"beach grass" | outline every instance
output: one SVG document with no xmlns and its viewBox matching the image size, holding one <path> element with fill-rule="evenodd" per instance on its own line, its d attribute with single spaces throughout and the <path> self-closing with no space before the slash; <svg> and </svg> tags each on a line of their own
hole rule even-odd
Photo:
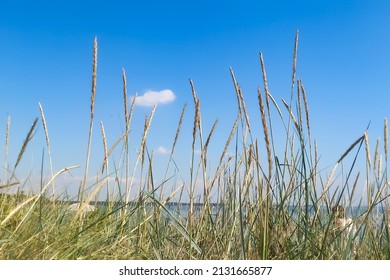
<svg viewBox="0 0 390 280">
<path fill-rule="evenodd" d="M 348 147 L 339 147 L 346 150 L 341 157 L 334 160 L 334 165 L 329 174 L 321 172 L 317 142 L 312 136 L 309 109 L 310 95 L 306 92 L 302 80 L 296 78 L 298 38 L 297 32 L 294 46 L 290 97 L 278 103 L 269 92 L 265 62 L 262 52 L 259 57 L 264 89 L 258 88 L 258 115 L 249 117 L 243 92 L 232 69 L 230 73 L 237 98 L 237 115 L 226 138 L 221 145 L 223 149 L 213 173 L 209 167 L 209 144 L 219 123 L 217 119 L 208 133 L 203 130 L 201 102 L 192 79 L 189 84 L 193 97 L 194 109 L 190 165 L 180 168 L 190 170 L 189 181 L 180 181 L 180 174 L 170 174 L 170 167 L 175 165 L 175 148 L 180 138 L 187 105 L 183 106 L 173 140 L 163 180 L 156 180 L 153 175 L 155 168 L 153 154 L 148 149 L 149 130 L 153 123 L 155 105 L 146 118 L 141 139 L 131 139 L 140 142 L 139 147 L 133 154 L 129 148 L 130 135 L 135 98 L 128 107 L 126 75 L 122 70 L 124 105 L 124 132 L 111 147 L 107 147 L 104 124 L 100 123 L 102 139 L 92 139 L 97 72 L 97 39 L 94 40 L 92 71 L 92 86 L 88 146 L 84 170 L 84 178 L 79 188 L 78 209 L 69 209 L 73 199 L 55 199 L 56 178 L 76 166 L 65 167 L 58 171 L 54 171 L 50 150 L 49 132 L 41 104 L 39 108 L 50 161 L 50 179 L 41 180 L 38 193 L 30 194 L 18 190 L 21 185 L 15 175 L 24 153 L 34 134 L 38 119 L 33 121 L 13 167 L 9 169 L 8 141 L 11 119 L 7 121 L 4 173 L 0 188 L 0 259 L 203 259 L 278 259 L 287 260 L 308 259 L 313 260 L 344 259 L 389 259 L 390 255 L 387 163 L 388 159 L 388 124 L 385 118 L 383 141 L 384 157 L 380 153 L 380 140 L 371 150 L 368 131 L 356 136 L 357 140 Z M 100 175 L 92 186 L 88 186 L 91 141 L 102 141 L 104 150 Z M 331 210 L 338 205 L 344 206 L 352 219 L 354 230 L 348 233 L 348 229 L 335 226 L 336 214 Z M 124 165 L 117 166 L 111 157 L 116 148 L 124 159 Z M 357 171 L 357 160 L 360 153 L 365 153 L 365 170 Z M 93 203 L 105 185 L 107 188 L 106 201 Z M 356 197 L 356 187 L 364 185 L 367 199 Z M 274 127 L 276 121 L 283 123 L 284 134 L 276 134 Z M 120 192 L 115 195 L 108 192 L 109 184 L 116 184 Z M 253 133 L 254 124 L 262 128 L 262 136 Z M 336 172 L 341 172 L 343 180 L 339 183 L 335 178 Z M 86 211 L 85 204 L 94 204 L 94 211 Z M 276 146 L 276 139 L 283 139 L 282 149 Z M 129 157 L 137 159 L 133 167 L 129 162 Z M 352 162 L 348 167 L 343 162 L 348 158 Z M 195 156 L 200 146 L 200 157 Z M 141 179 L 133 181 L 138 173 Z M 352 201 L 358 201 L 358 205 L 352 205 Z M 195 193 L 200 187 L 201 195 Z"/>
</svg>

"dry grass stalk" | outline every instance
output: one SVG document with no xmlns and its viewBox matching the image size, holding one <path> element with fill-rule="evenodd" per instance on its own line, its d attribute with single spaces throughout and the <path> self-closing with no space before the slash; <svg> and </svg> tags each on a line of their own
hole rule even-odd
<svg viewBox="0 0 390 280">
<path fill-rule="evenodd" d="M 260 88 L 258 88 L 258 97 L 261 116 L 265 141 L 267 154 L 268 164 L 268 172 L 267 185 L 266 198 L 267 196 L 265 210 L 263 218 L 263 225 L 264 227 L 262 235 L 263 235 L 263 250 L 262 254 L 265 259 L 268 254 L 266 250 L 269 236 L 269 214 L 271 202 L 271 196 L 270 198 L 271 188 L 272 166 L 271 143 L 266 119 L 266 115 L 263 101 L 261 93 Z M 266 95 L 268 95 L 268 88 L 266 88 Z M 269 113 L 269 104 L 267 104 L 268 111 Z M 262 60 L 262 54 L 261 56 L 261 62 Z M 265 74 L 265 68 L 263 74 Z M 268 98 L 266 98 L 266 99 L 268 103 Z M 262 68 L 264 66 L 262 63 Z"/>
<path fill-rule="evenodd" d="M 127 132 L 126 132 L 119 137 L 113 145 L 112 145 L 107 154 L 107 158 L 109 158 L 111 154 L 114 150 L 116 147 L 120 142 L 122 140 L 127 136 L 130 131 L 129 131 Z M 105 160 L 104 158 L 101 168 L 102 170 L 102 174 L 104 170 Z"/>
<path fill-rule="evenodd" d="M 303 99 L 304 101 L 305 113 L 307 129 L 308 130 L 309 144 L 311 141 L 311 135 L 310 122 L 309 113 L 307 97 L 305 89 L 302 81 L 300 79 L 300 85 L 302 92 Z"/>
<path fill-rule="evenodd" d="M 234 74 L 232 67 L 230 67 L 230 72 L 232 79 L 234 85 L 237 98 L 238 106 L 240 110 L 241 108 L 241 104 L 239 96 L 239 87 Z"/>
<path fill-rule="evenodd" d="M 385 118 L 384 121 L 384 142 L 385 158 L 387 162 L 388 159 L 388 129 L 387 118 Z"/>
<path fill-rule="evenodd" d="M 301 91 L 300 80 L 298 80 L 298 87 L 297 92 L 298 98 L 297 98 L 298 103 L 298 107 L 299 125 L 300 130 L 299 128 L 300 133 L 303 133 L 303 120 L 302 107 L 301 103 L 302 103 L 301 99 L 303 99 L 301 95 Z"/>
<path fill-rule="evenodd" d="M 356 140 L 342 155 L 338 160 L 337 163 L 340 163 L 349 153 L 354 147 L 362 141 L 365 140 L 365 134 L 363 135 Z"/>
<path fill-rule="evenodd" d="M 194 103 L 195 107 L 195 111 L 193 127 L 192 153 L 191 167 L 191 171 L 190 188 L 189 193 L 190 205 L 188 213 L 188 219 L 187 221 L 190 234 L 190 239 L 192 239 L 192 234 L 193 234 L 192 230 L 194 215 L 194 187 L 193 180 L 193 174 L 195 146 L 197 130 L 199 125 L 199 131 L 200 129 L 200 101 L 197 96 L 194 85 L 192 80 L 190 78 L 190 82 Z M 189 255 L 191 259 L 192 251 L 192 243 L 190 243 L 189 254 Z M 200 138 L 202 142 L 202 137 L 200 137 Z"/>
<path fill-rule="evenodd" d="M 220 158 L 219 162 L 219 166 L 221 166 L 223 159 L 225 156 L 227 152 L 227 150 L 229 146 L 233 136 L 237 128 L 238 123 L 239 119 L 239 116 L 238 116 L 232 128 L 227 141 L 226 140 L 225 146 Z"/>
<path fill-rule="evenodd" d="M 264 87 L 266 99 L 267 107 L 269 113 L 270 106 L 269 108 L 269 97 L 268 99 L 269 93 L 267 79 L 266 71 L 263 56 L 263 55 L 260 51 L 260 60 L 262 72 L 263 78 Z"/>
<path fill-rule="evenodd" d="M 155 111 L 157 106 L 157 102 L 153 107 L 150 117 L 145 119 L 145 124 L 143 137 L 141 142 L 140 149 L 141 152 L 144 151 L 146 141 L 149 129 L 150 129 L 151 123 L 154 116 Z"/>
<path fill-rule="evenodd" d="M 194 120 L 193 129 L 193 139 L 192 146 L 193 150 L 194 150 L 196 138 L 197 129 L 198 129 L 200 121 L 200 100 L 198 99 L 196 99 L 195 110 Z"/>
<path fill-rule="evenodd" d="M 264 136 L 266 147 L 268 163 L 268 182 L 270 182 L 272 174 L 272 163 L 271 146 L 267 123 L 265 110 L 260 88 L 258 88 L 258 97 L 260 109 L 261 117 L 263 128 Z"/>
<path fill-rule="evenodd" d="M 124 105 L 124 112 L 125 120 L 126 130 L 128 130 L 129 123 L 128 114 L 128 110 L 127 93 L 127 87 L 126 74 L 124 68 L 122 68 L 122 73 L 123 87 Z"/>
<path fill-rule="evenodd" d="M 14 186 L 19 184 L 19 182 L 11 182 L 13 183 L 8 183 L 5 185 L 0 185 L 0 189 L 4 189 L 9 187 Z"/>
<path fill-rule="evenodd" d="M 128 125 L 130 125 L 132 117 L 133 111 L 134 111 L 135 103 L 136 99 L 138 94 L 136 93 L 133 98 L 132 101 L 130 108 L 130 110 L 127 121 Z"/>
<path fill-rule="evenodd" d="M 142 166 L 144 164 L 145 152 L 146 141 L 145 139 L 145 144 L 141 145 L 141 162 Z M 148 118 L 149 117 L 145 116 L 144 125 L 144 132 L 145 134 L 148 129 Z"/>
<path fill-rule="evenodd" d="M 378 166 L 377 164 L 378 164 L 379 148 L 380 142 L 380 138 L 378 138 L 376 144 L 374 156 L 374 168 Z"/>
<path fill-rule="evenodd" d="M 294 161 L 295 149 L 295 134 L 292 134 L 291 139 L 291 145 L 290 143 L 291 150 L 290 155 L 291 153 L 291 160 Z M 296 165 L 292 164 L 290 166 L 290 173 L 293 174 L 294 170 L 294 166 Z"/>
<path fill-rule="evenodd" d="M 182 124 L 184 117 L 185 112 L 187 104 L 186 103 L 183 107 L 180 117 L 178 125 L 175 136 L 173 144 L 171 150 L 170 155 L 170 157 L 171 159 L 174 152 L 175 148 L 180 132 Z"/>
<path fill-rule="evenodd" d="M 213 134 L 215 129 L 218 122 L 218 118 L 214 123 L 210 132 L 206 140 L 205 144 L 202 149 L 201 153 L 201 157 L 204 165 L 204 169 L 206 166 L 206 162 L 207 162 L 206 158 L 208 146 L 211 139 L 212 134 Z M 202 174 L 205 175 L 205 173 Z M 205 181 L 205 178 L 204 179 Z"/>
<path fill-rule="evenodd" d="M 52 185 L 53 181 L 61 174 L 65 172 L 70 172 L 68 171 L 74 168 L 79 168 L 79 166 L 71 166 L 69 167 L 63 168 L 51 177 L 49 181 L 46 184 L 41 190 L 39 195 L 34 196 L 29 199 L 34 200 L 32 204 L 27 212 L 24 216 L 23 218 L 18 221 L 19 223 L 18 225 L 13 232 L 11 236 L 13 236 L 18 230 L 22 225 L 24 222 L 30 215 L 33 210 L 35 205 L 40 199 L 46 191 L 48 187 Z"/>
<path fill-rule="evenodd" d="M 247 153 L 248 153 L 245 173 L 244 177 L 242 190 L 242 194 L 246 194 L 248 191 L 250 185 L 251 177 L 251 173 L 253 162 L 254 162 L 253 157 L 253 146 L 251 143 L 249 147 Z M 246 218 L 248 221 L 249 217 L 249 212 L 250 212 L 249 210 L 246 214 Z M 248 206 L 251 204 L 247 200 L 245 204 Z"/>
<path fill-rule="evenodd" d="M 301 127 L 303 123 L 302 110 L 302 100 L 303 98 L 301 92 L 301 80 L 298 80 L 298 87 L 297 92 L 298 97 L 297 99 L 298 107 L 298 111 L 299 123 Z"/>
<path fill-rule="evenodd" d="M 164 181 L 165 182 L 168 172 L 173 156 L 178 139 L 181 129 L 184 117 L 185 111 L 186 111 L 187 103 L 185 103 L 182 109 L 177 128 L 175 136 L 170 152 L 169 159 L 166 169 L 163 182 Z M 164 185 L 165 184 L 162 184 L 160 194 L 160 200 L 162 200 Z"/>
<path fill-rule="evenodd" d="M 247 111 L 245 101 L 240 87 L 239 89 L 239 95 L 242 106 L 244 113 L 245 118 L 248 130 L 249 130 L 249 133 L 251 133 L 251 128 L 249 120 L 249 115 Z"/>
<path fill-rule="evenodd" d="M 91 105 L 90 109 L 91 109 L 89 132 L 88 145 L 87 150 L 86 161 L 84 177 L 83 181 L 83 185 L 81 193 L 81 198 L 79 199 L 83 202 L 85 193 L 86 187 L 86 183 L 88 175 L 89 163 L 90 154 L 90 150 L 92 139 L 93 122 L 94 116 L 94 108 L 95 102 L 96 88 L 97 66 L 97 53 L 98 47 L 97 43 L 97 39 L 95 36 L 94 41 L 93 55 L 92 72 L 92 77 L 91 98 Z"/>
<path fill-rule="evenodd" d="M 291 108 L 283 98 L 282 97 L 282 101 L 288 111 L 291 118 L 298 132 L 300 131 L 300 128 L 298 123 L 291 109 Z"/>
<path fill-rule="evenodd" d="M 192 151 L 194 151 L 195 147 L 196 135 L 198 127 L 200 130 L 200 101 L 197 96 L 194 84 L 192 80 L 191 79 L 189 80 L 191 87 L 191 89 L 194 101 L 195 109 L 194 121 L 193 128 L 193 136 L 192 147 Z"/>
<path fill-rule="evenodd" d="M 365 147 L 366 153 L 366 160 L 368 164 L 369 168 L 371 165 L 371 160 L 369 144 L 368 131 L 365 131 L 364 136 Z"/>
<path fill-rule="evenodd" d="M 378 163 L 378 178 L 380 178 L 382 173 L 382 155 L 380 155 Z"/>
<path fill-rule="evenodd" d="M 211 130 L 206 140 L 205 145 L 203 150 L 206 152 L 212 135 L 213 134 L 218 123 L 218 119 L 217 118 L 213 125 Z"/>
<path fill-rule="evenodd" d="M 106 167 L 106 176 L 108 177 L 109 170 L 108 161 L 108 156 L 107 143 L 104 126 L 102 121 L 100 122 L 101 128 L 102 138 L 103 142 L 104 158 L 102 168 L 102 174 L 104 171 L 104 167 Z M 109 180 L 107 180 L 107 201 L 110 201 L 109 186 Z"/>
<path fill-rule="evenodd" d="M 20 151 L 16 162 L 14 166 L 14 170 L 18 166 L 27 146 L 27 145 L 32 138 L 33 136 L 33 132 L 38 120 L 38 118 L 36 118 L 33 123 L 23 143 L 22 147 Z"/>
<path fill-rule="evenodd" d="M 360 172 L 359 171 L 355 179 L 352 189 L 350 196 L 350 199 L 348 200 L 352 201 L 353 197 L 354 194 L 356 189 L 358 180 L 360 176 Z"/>
<path fill-rule="evenodd" d="M 194 85 L 193 81 L 191 79 L 189 80 L 191 88 L 194 101 L 194 104 L 198 103 L 197 102 L 197 98 L 198 100 Z"/>
<path fill-rule="evenodd" d="M 313 172 L 314 170 L 313 175 L 313 185 L 315 185 L 317 181 L 317 177 L 318 163 L 319 159 L 318 158 L 318 149 L 317 142 L 318 141 L 314 140 L 314 167 Z"/>
<path fill-rule="evenodd" d="M 108 180 L 108 177 L 107 177 L 100 181 L 96 187 L 93 192 L 90 193 L 87 199 L 86 199 L 84 204 L 89 205 L 93 198 L 94 199 L 96 200 L 96 198 L 98 195 L 103 186 L 105 185 Z"/>
<path fill-rule="evenodd" d="M 274 98 L 270 92 L 268 95 L 268 96 L 271 100 L 277 110 L 279 115 L 281 118 L 282 119 L 283 119 L 283 115 L 281 110 L 280 110 L 279 106 Z"/>
<path fill-rule="evenodd" d="M 91 118 L 89 119 L 93 120 L 94 116 L 95 97 L 96 93 L 96 87 L 97 69 L 97 39 L 95 36 L 94 43 L 93 57 L 92 74 L 92 78 L 91 97 L 91 108 L 90 112 L 91 114 Z"/>
<path fill-rule="evenodd" d="M 42 124 L 44 129 L 46 141 L 48 149 L 49 151 L 50 149 L 50 143 L 47 127 L 45 118 L 42 107 L 40 102 L 38 102 L 40 112 L 41 116 Z"/>
<path fill-rule="evenodd" d="M 292 81 L 291 94 L 293 93 L 295 80 L 296 76 L 297 58 L 298 47 L 299 31 L 297 30 L 296 32 L 294 48 L 293 60 L 292 73 Z"/>
<path fill-rule="evenodd" d="M 129 191 L 129 187 L 128 183 L 129 179 L 129 160 L 128 139 L 128 135 L 130 123 L 136 99 L 136 94 L 134 97 L 132 101 L 130 112 L 128 115 L 128 111 L 127 90 L 127 83 L 126 74 L 124 68 L 122 68 L 123 91 L 124 108 L 125 128 L 125 133 L 126 133 L 124 146 L 125 148 L 125 178 L 126 200 L 126 204 L 128 201 Z M 125 210 L 125 214 L 126 212 L 128 210 Z"/>
<path fill-rule="evenodd" d="M 336 163 L 333 168 L 329 176 L 328 177 L 324 187 L 323 186 L 322 194 L 320 199 L 326 196 L 326 194 L 331 185 L 332 179 L 333 181 L 334 174 L 337 169 L 339 162 L 336 162 Z"/>
<path fill-rule="evenodd" d="M 240 117 L 239 115 L 238 115 L 233 126 L 231 130 L 228 138 L 225 144 L 224 149 L 221 155 L 218 166 L 212 181 L 210 185 L 212 186 L 219 176 L 220 173 L 223 165 L 223 160 L 226 154 L 231 141 L 236 131 Z"/>
<path fill-rule="evenodd" d="M 102 137 L 103 142 L 104 156 L 103 164 L 102 169 L 102 174 L 104 171 L 104 167 L 106 167 L 108 171 L 108 156 L 107 143 L 106 138 L 105 131 L 104 127 L 103 122 L 100 122 Z"/>
<path fill-rule="evenodd" d="M 232 68 L 230 66 L 230 71 L 233 82 L 235 88 L 237 99 L 239 111 L 243 110 L 246 123 L 246 126 L 249 132 L 250 134 L 251 132 L 251 128 L 249 120 L 249 114 L 248 114 L 244 98 L 242 92 L 242 91 L 237 82 Z M 246 135 L 245 133 L 244 140 L 245 142 Z"/>
<path fill-rule="evenodd" d="M 26 205 L 38 197 L 38 195 L 36 195 L 29 198 L 10 211 L 10 212 L 5 219 L 1 222 L 1 226 L 6 224 L 12 217 L 13 216 Z"/>
<path fill-rule="evenodd" d="M 42 124 L 44 129 L 46 141 L 48 149 L 49 160 L 50 166 L 50 171 L 52 177 L 53 175 L 53 170 L 51 152 L 51 147 L 49 137 L 49 135 L 45 118 L 42 106 L 41 105 L 39 101 L 38 103 L 39 107 L 41 116 Z M 53 181 L 52 190 L 52 200 L 54 201 L 55 190 L 55 186 Z"/>
</svg>

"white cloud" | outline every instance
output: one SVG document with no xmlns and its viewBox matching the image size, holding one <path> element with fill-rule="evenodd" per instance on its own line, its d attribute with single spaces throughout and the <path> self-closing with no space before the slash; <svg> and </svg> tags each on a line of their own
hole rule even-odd
<svg viewBox="0 0 390 280">
<path fill-rule="evenodd" d="M 159 147 L 158 147 L 156 151 L 158 153 L 156 154 L 166 155 L 170 153 L 170 149 L 169 151 L 166 147 L 161 146 Z"/>
<path fill-rule="evenodd" d="M 142 106 L 152 107 L 153 105 L 157 103 L 162 104 L 166 104 L 174 101 L 176 97 L 172 90 L 166 89 L 165 90 L 157 91 L 148 90 L 141 96 L 137 96 L 135 101 L 135 105 Z"/>
</svg>

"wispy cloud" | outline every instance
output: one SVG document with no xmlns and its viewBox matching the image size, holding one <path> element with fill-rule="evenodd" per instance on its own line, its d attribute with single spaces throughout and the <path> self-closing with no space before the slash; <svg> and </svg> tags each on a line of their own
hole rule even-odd
<svg viewBox="0 0 390 280">
<path fill-rule="evenodd" d="M 142 106 L 150 107 L 155 106 L 153 105 L 157 103 L 160 104 L 166 104 L 174 101 L 176 97 L 172 90 L 166 89 L 165 90 L 157 91 L 148 90 L 141 96 L 137 96 L 135 101 L 135 105 Z"/>
<path fill-rule="evenodd" d="M 162 155 L 168 155 L 170 152 L 170 150 L 163 146 L 159 146 L 156 150 L 156 153 Z"/>
</svg>

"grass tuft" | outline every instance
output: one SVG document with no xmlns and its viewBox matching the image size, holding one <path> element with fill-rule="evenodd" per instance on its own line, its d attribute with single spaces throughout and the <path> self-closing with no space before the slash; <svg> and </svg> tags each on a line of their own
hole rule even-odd
<svg viewBox="0 0 390 280">
<path fill-rule="evenodd" d="M 9 172 L 10 115 L 7 123 L 5 144 L 4 173 L 0 187 L 0 259 L 255 259 L 390 259 L 389 216 L 389 181 L 387 176 L 388 144 L 388 123 L 384 118 L 383 150 L 378 137 L 372 162 L 367 131 L 348 147 L 339 147 L 341 156 L 335 160 L 332 169 L 322 167 L 320 146 L 311 131 L 313 125 L 309 118 L 309 96 L 301 79 L 297 78 L 298 35 L 297 31 L 294 45 L 290 100 L 281 99 L 282 107 L 270 93 L 263 54 L 259 53 L 264 93 L 258 88 L 257 100 L 261 117 L 251 118 L 247 105 L 251 96 L 245 96 L 232 69 L 229 69 L 237 102 L 237 114 L 226 139 L 221 139 L 226 145 L 210 145 L 218 124 L 218 118 L 213 124 L 207 136 L 203 139 L 201 106 L 193 81 L 189 80 L 194 106 L 194 118 L 190 129 L 183 129 L 186 104 L 182 108 L 166 166 L 156 163 L 149 139 L 155 137 L 151 128 L 157 105 L 145 119 L 143 131 L 129 134 L 135 127 L 131 122 L 137 94 L 128 105 L 126 74 L 122 68 L 124 115 L 122 119 L 124 131 L 109 148 L 104 125 L 100 122 L 103 145 L 103 155 L 90 155 L 96 96 L 97 58 L 97 39 L 94 40 L 89 134 L 84 173 L 77 199 L 70 198 L 65 194 L 57 194 L 54 184 L 58 177 L 78 166 L 63 168 L 53 174 L 48 128 L 42 107 L 38 102 L 50 163 L 50 174 L 48 178 L 43 177 L 44 163 L 42 154 L 41 181 L 37 187 L 17 180 L 16 172 L 36 129 L 38 117 L 29 130 L 13 167 Z M 187 131 L 192 139 L 187 148 L 191 156 L 189 166 L 179 165 L 176 157 L 178 144 L 186 144 L 178 135 Z M 93 182 L 89 186 L 89 161 L 98 156 L 99 167 Z M 107 192 L 105 201 L 98 201 L 105 188 Z M 46 192 L 51 186 L 53 190 L 50 198 L 46 197 Z M 165 171 L 162 179 L 155 175 L 160 170 Z M 140 143 L 133 151 L 129 143 Z M 362 185 L 365 189 L 362 196 L 358 190 Z M 358 157 L 363 150 L 365 144 L 365 156 Z M 282 130 L 276 129 L 278 124 L 282 124 Z M 357 170 L 362 164 L 365 171 Z M 18 185 L 16 192 L 10 187 Z M 271 116 L 273 109 L 278 113 Z"/>
</svg>

